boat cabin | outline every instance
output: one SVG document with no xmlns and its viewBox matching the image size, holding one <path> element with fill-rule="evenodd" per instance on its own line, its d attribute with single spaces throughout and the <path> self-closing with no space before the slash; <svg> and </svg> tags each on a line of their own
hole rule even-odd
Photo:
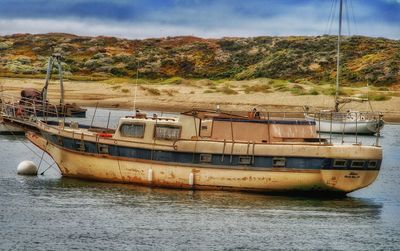
<svg viewBox="0 0 400 251">
<path fill-rule="evenodd" d="M 143 114 L 139 114 L 136 116 L 130 116 L 120 119 L 119 124 L 113 136 L 114 139 L 124 139 L 131 138 L 141 139 L 146 142 L 157 140 L 173 141 L 180 140 L 196 140 L 194 139 L 208 140 L 244 142 L 269 143 L 278 142 L 313 142 L 318 141 L 318 136 L 316 132 L 315 123 L 303 120 L 285 119 L 264 119 L 260 118 L 226 115 L 228 114 L 219 114 L 215 113 L 198 113 L 192 114 L 184 113 L 177 117 L 159 117 L 155 116 L 149 117 Z"/>
</svg>

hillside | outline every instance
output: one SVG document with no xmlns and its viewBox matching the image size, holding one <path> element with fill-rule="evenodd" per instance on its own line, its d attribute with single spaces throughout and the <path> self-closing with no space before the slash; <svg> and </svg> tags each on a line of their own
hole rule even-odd
<svg viewBox="0 0 400 251">
<path fill-rule="evenodd" d="M 194 37 L 172 37 L 153 39 L 136 40 L 120 39 L 112 37 L 85 37 L 66 34 L 51 33 L 35 35 L 27 34 L 19 34 L 8 36 L 0 36 L 0 76 L 31 76 L 45 74 L 48 56 L 54 51 L 63 53 L 66 77 L 88 77 L 100 79 L 115 77 L 135 78 L 137 69 L 141 78 L 154 79 L 175 77 L 244 80 L 258 78 L 282 79 L 300 83 L 333 83 L 336 73 L 336 36 L 300 37 L 268 37 L 205 39 Z M 344 85 L 356 85 L 365 86 L 365 82 L 378 86 L 400 84 L 400 40 L 353 36 L 343 38 L 343 69 L 342 67 Z"/>
</svg>

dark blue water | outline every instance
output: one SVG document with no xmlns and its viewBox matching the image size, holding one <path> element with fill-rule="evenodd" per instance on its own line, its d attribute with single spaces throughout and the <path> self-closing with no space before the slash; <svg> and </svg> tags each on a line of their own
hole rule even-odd
<svg viewBox="0 0 400 251">
<path fill-rule="evenodd" d="M 247 193 L 214 191 L 187 191 L 149 188 L 139 186 L 91 182 L 65 178 L 61 177 L 56 169 L 50 168 L 43 176 L 35 177 L 17 176 L 16 167 L 20 161 L 28 159 L 39 163 L 41 152 L 35 148 L 22 137 L 0 136 L 0 250 L 177 250 L 206 250 L 253 249 L 257 250 L 274 249 L 305 249 L 368 250 L 384 249 L 389 250 L 400 249 L 400 126 L 388 125 L 384 128 L 381 142 L 384 148 L 384 157 L 383 166 L 379 176 L 375 183 L 369 187 L 351 194 L 346 198 L 332 199 L 274 196 Z M 94 124 L 104 126 L 108 113 L 102 110 Z M 46 163 L 40 165 L 43 172 L 53 161 L 45 156 Z M 373 142 L 375 138 L 361 137 L 362 142 Z M 28 147 L 34 150 L 34 154 Z"/>
</svg>

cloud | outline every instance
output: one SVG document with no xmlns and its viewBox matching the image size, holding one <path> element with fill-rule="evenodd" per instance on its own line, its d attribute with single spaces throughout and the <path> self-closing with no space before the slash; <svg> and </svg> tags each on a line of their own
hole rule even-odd
<svg viewBox="0 0 400 251">
<path fill-rule="evenodd" d="M 139 22 L 134 23 L 128 22 L 106 22 L 95 19 L 60 19 L 56 20 L 50 19 L 0 19 L 0 30 L 2 35 L 17 33 L 37 33 L 60 32 L 91 36 L 97 36 L 101 35 L 135 39 L 172 36 L 191 35 L 209 38 L 216 38 L 230 36 L 239 36 L 243 37 L 268 35 L 272 36 L 301 35 L 321 35 L 326 25 L 322 23 L 315 22 L 312 18 L 304 19 L 303 22 L 295 22 L 289 17 L 277 17 L 269 20 L 260 19 L 256 22 L 241 20 L 237 20 L 234 25 L 226 26 L 222 26 L 204 27 L 196 25 L 181 25 L 165 23 Z M 364 33 L 364 35 L 400 38 L 400 32 L 399 28 L 391 28 L 379 23 L 374 23 L 366 27 L 362 26 L 361 29 L 365 30 L 369 29 L 371 32 Z M 373 30 L 380 30 L 379 36 L 375 34 Z"/>
<path fill-rule="evenodd" d="M 89 36 L 104 35 L 131 38 L 141 38 L 186 35 L 205 37 L 280 35 L 320 35 L 328 32 L 335 33 L 337 28 L 336 23 L 332 23 L 332 29 L 328 29 L 331 1 L 299 0 L 272 1 L 258 0 L 246 1 L 224 0 L 215 1 L 209 0 L 156 0 L 140 1 L 118 0 L 87 0 L 53 1 L 49 2 L 44 0 L 1 0 L 8 8 L 0 8 L 0 34 L 63 32 Z M 356 24 L 352 24 L 352 30 L 360 34 L 370 36 L 380 36 L 398 39 L 400 35 L 400 14 L 399 5 L 385 3 L 390 0 L 370 1 L 354 0 L 354 8 Z"/>
</svg>

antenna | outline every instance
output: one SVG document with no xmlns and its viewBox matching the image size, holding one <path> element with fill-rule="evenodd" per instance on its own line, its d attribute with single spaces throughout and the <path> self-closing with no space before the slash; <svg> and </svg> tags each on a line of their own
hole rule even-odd
<svg viewBox="0 0 400 251">
<path fill-rule="evenodd" d="M 136 116 L 136 103 L 137 93 L 138 77 L 139 62 L 137 60 L 136 75 L 135 88 L 134 92 L 134 96 L 133 109 L 135 113 Z"/>
</svg>

